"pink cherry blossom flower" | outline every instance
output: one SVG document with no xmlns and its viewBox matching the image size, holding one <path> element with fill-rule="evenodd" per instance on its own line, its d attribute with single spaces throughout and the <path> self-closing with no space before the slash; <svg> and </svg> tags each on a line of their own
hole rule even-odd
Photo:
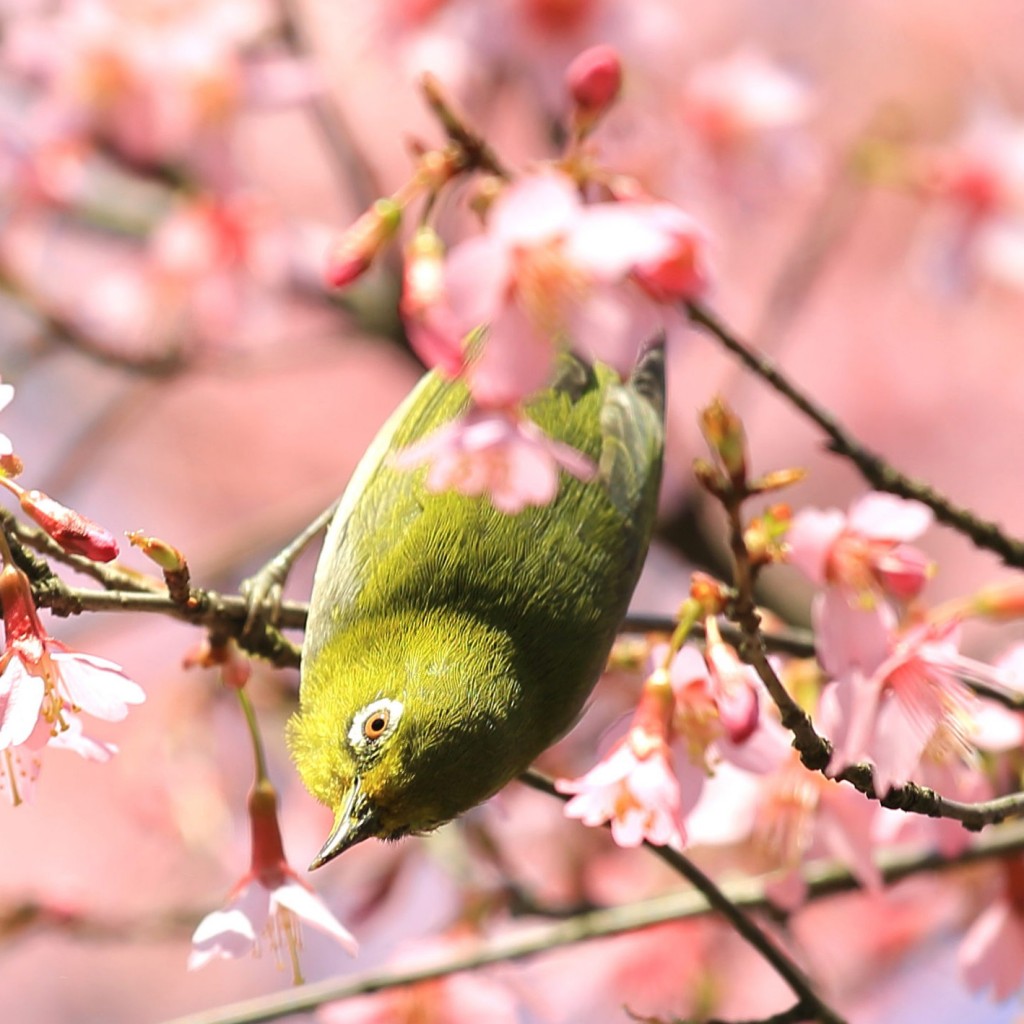
<svg viewBox="0 0 1024 1024">
<path fill-rule="evenodd" d="M 759 743 L 751 743 L 763 721 L 763 702 L 759 699 L 760 683 L 754 670 L 740 662 L 733 651 L 721 643 L 721 636 L 715 643 L 712 625 L 712 641 L 706 654 L 689 644 L 683 646 L 674 657 L 669 668 L 669 676 L 675 699 L 673 733 L 676 743 L 685 746 L 688 763 L 705 776 L 712 772 L 717 762 L 724 758 L 740 767 L 753 771 L 764 771 L 773 765 L 774 759 Z M 650 656 L 656 665 L 664 657 L 664 645 L 655 645 Z"/>
<path fill-rule="evenodd" d="M 923 157 L 924 189 L 941 203 L 944 219 L 939 219 L 934 232 L 938 239 L 927 239 L 929 249 L 940 253 L 944 283 L 956 286 L 972 285 L 977 278 L 987 278 L 1017 290 L 1024 288 L 1024 121 L 987 107 L 976 112 L 959 135 L 946 149 Z"/>
<path fill-rule="evenodd" d="M 823 701 L 835 701 L 835 752 L 831 767 L 832 772 L 861 761 L 873 763 L 875 784 L 880 793 L 910 780 L 930 744 L 941 744 L 969 760 L 978 701 L 960 679 L 964 675 L 1001 682 L 997 669 L 959 655 L 957 623 L 925 624 L 900 632 L 891 609 L 882 604 L 873 609 L 852 608 L 842 595 L 831 589 L 815 598 L 813 614 L 820 662 L 835 682 L 823 695 Z"/>
<path fill-rule="evenodd" d="M 669 742 L 673 702 L 671 687 L 663 673 L 648 679 L 629 731 L 593 769 L 576 780 L 556 779 L 556 787 L 561 793 L 574 794 L 564 809 L 568 817 L 580 819 L 586 826 L 597 826 L 610 821 L 614 841 L 622 847 L 635 847 L 645 840 L 656 845 L 670 845 L 680 849 L 685 844 L 684 800 L 674 769 Z M 691 810 L 698 794 L 689 794 L 685 810 Z"/>
<path fill-rule="evenodd" d="M 931 575 L 932 566 L 924 554 L 907 543 L 921 535 L 932 521 L 931 511 L 924 505 L 885 494 L 872 492 L 857 500 L 845 515 L 838 510 L 803 509 L 794 516 L 787 535 L 790 562 L 802 570 L 815 584 L 839 587 L 851 599 L 869 608 L 878 594 L 904 601 L 917 596 Z"/>
<path fill-rule="evenodd" d="M 457 345 L 467 333 L 486 324 L 484 344 L 466 368 L 467 381 L 476 403 L 486 407 L 508 407 L 539 389 L 548 381 L 558 344 L 573 343 L 587 350 L 590 340 L 585 326 L 581 337 L 576 324 L 587 324 L 586 305 L 594 287 L 622 282 L 633 269 L 665 259 L 678 245 L 670 231 L 650 211 L 651 204 L 621 202 L 584 205 L 572 180 L 558 172 L 548 172 L 526 176 L 504 190 L 490 212 L 486 234 L 466 240 L 450 250 L 446 266 L 445 289 Z"/>
<path fill-rule="evenodd" d="M 991 987 L 994 999 L 1001 1002 L 1018 992 L 1024 984 L 1024 918 L 1022 894 L 1024 887 L 1024 866 L 1019 855 L 1003 862 L 1004 892 L 1001 897 L 990 903 L 970 927 L 959 948 L 958 961 L 965 982 L 972 991 L 982 991 Z"/>
<path fill-rule="evenodd" d="M 881 889 L 881 876 L 871 854 L 876 841 L 870 829 L 879 808 L 848 783 L 835 781 L 804 767 L 795 751 L 791 749 L 778 768 L 764 776 L 756 809 L 752 836 L 756 847 L 782 875 L 772 881 L 772 898 L 787 909 L 794 909 L 803 902 L 806 891 L 798 871 L 805 860 L 820 850 L 844 862 L 866 888 Z M 768 727 L 783 731 L 780 725 L 773 723 Z"/>
<path fill-rule="evenodd" d="M 684 92 L 684 108 L 687 119 L 708 147 L 719 153 L 731 153 L 760 141 L 769 134 L 795 128 L 805 123 L 814 108 L 813 96 L 806 83 L 759 52 L 744 48 L 723 59 L 701 65 L 692 74 Z"/>
<path fill-rule="evenodd" d="M 0 660 L 0 752 L 8 795 L 15 805 L 23 801 L 38 774 L 43 746 L 70 749 L 91 760 L 106 760 L 117 749 L 85 737 L 72 717 L 82 712 L 112 722 L 126 717 L 129 705 L 141 703 L 146 697 L 140 687 L 125 676 L 119 666 L 105 659 L 72 651 L 45 633 L 37 616 L 27 579 L 15 568 L 7 565 L 0 573 L 0 601 L 4 611 L 5 645 Z"/>
<path fill-rule="evenodd" d="M 555 499 L 558 489 L 558 472 L 560 468 L 583 480 L 591 479 L 597 469 L 586 456 L 571 447 L 549 437 L 528 419 L 498 410 L 471 409 L 468 413 L 394 455 L 391 462 L 399 469 L 412 469 L 425 463 L 429 465 L 426 480 L 427 488 L 433 491 L 455 490 L 468 496 L 487 495 L 494 506 L 502 512 L 514 514 L 531 505 L 546 505 Z"/>
<path fill-rule="evenodd" d="M 229 895 L 225 907 L 204 917 L 194 932 L 188 966 L 190 970 L 198 969 L 216 958 L 236 958 L 251 953 L 259 955 L 262 941 L 268 940 L 276 956 L 288 952 L 296 984 L 301 982 L 298 958 L 301 922 L 305 922 L 337 941 L 351 955 L 356 955 L 357 943 L 310 887 L 286 861 L 276 810 L 276 796 L 270 784 L 264 781 L 255 785 L 248 800 L 252 835 L 252 861 L 250 871 L 240 879 Z"/>
</svg>

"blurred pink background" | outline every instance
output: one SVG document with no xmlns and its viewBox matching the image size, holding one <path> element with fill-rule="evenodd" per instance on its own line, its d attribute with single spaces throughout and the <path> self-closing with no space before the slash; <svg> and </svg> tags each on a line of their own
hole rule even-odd
<svg viewBox="0 0 1024 1024">
<path fill-rule="evenodd" d="M 342 489 L 360 454 L 420 371 L 395 340 L 394 286 L 382 269 L 360 284 L 347 311 L 315 287 L 325 241 L 357 215 L 367 197 L 340 183 L 310 110 L 311 95 L 334 104 L 378 190 L 389 193 L 409 175 L 408 139 L 440 140 L 417 94 L 416 73 L 429 65 L 510 163 L 548 156 L 566 60 L 597 40 L 620 47 L 628 75 L 622 104 L 596 137 L 607 160 L 699 217 L 714 244 L 714 308 L 738 331 L 759 340 L 791 377 L 893 463 L 1020 536 L 1024 531 L 1021 497 L 1024 271 L 1014 280 L 1014 230 L 1024 231 L 1024 155 L 1016 205 L 988 213 L 1010 237 L 994 265 L 977 224 L 965 230 L 957 196 L 922 186 L 918 168 L 956 147 L 981 117 L 1024 128 L 1024 9 L 1013 0 L 863 0 L 855 4 L 593 0 L 303 2 L 299 14 L 316 46 L 307 61 L 289 59 L 276 7 L 237 0 L 3 3 L 1 63 L 0 371 L 17 392 L 1 423 L 27 466 L 24 478 L 118 532 L 142 528 L 186 552 L 196 584 L 231 591 Z M 211 673 L 178 668 L 198 632 L 155 616 L 111 614 L 45 622 L 65 643 L 118 661 L 149 697 L 125 722 L 96 728 L 121 751 L 108 766 L 48 755 L 33 806 L 2 811 L 0 973 L 4 1020 L 60 1024 L 146 1024 L 288 985 L 272 954 L 185 973 L 191 931 L 248 866 L 244 797 L 252 766 L 235 702 Z M 557 806 L 517 789 L 429 840 L 359 847 L 313 880 L 364 947 L 356 961 L 307 930 L 303 964 L 308 980 L 379 968 L 403 941 L 441 929 L 462 905 L 464 883 L 483 893 L 500 886 L 456 838 L 493 829 L 514 861 L 542 849 L 536 889 L 564 901 L 639 897 L 672 882 L 658 867 L 562 820 Z M 972 895 L 934 893 L 924 879 L 892 906 L 872 910 L 851 897 L 810 908 L 797 930 L 846 965 L 818 956 L 851 1020 L 1011 1021 L 1019 1008 L 970 1000 L 956 980 L 951 954 Z M 623 1003 L 639 1013 L 691 1013 L 700 984 L 688 944 L 742 979 L 713 1004 L 714 1014 L 755 1016 L 782 1008 L 785 995 L 766 969 L 723 928 L 678 929 L 571 949 L 501 973 L 521 995 L 520 1020 L 621 1021 Z M 842 508 L 865 488 L 849 466 L 823 452 L 819 433 L 700 335 L 687 332 L 671 355 L 670 444 L 662 515 L 670 525 L 688 511 L 707 533 L 690 547 L 724 557 L 715 512 L 690 486 L 690 461 L 701 452 L 696 410 L 722 392 L 745 418 L 755 470 L 803 465 L 810 475 L 786 500 Z M 135 196 L 101 180 L 112 166 L 130 166 L 149 231 L 184 193 L 167 186 L 178 166 L 197 196 L 258 195 L 262 210 L 244 257 L 154 252 L 151 234 L 111 223 L 107 213 Z M 802 98 L 789 123 L 758 125 L 726 145 L 694 121 L 686 90 L 697 70 L 747 49 L 793 74 Z M 286 849 L 298 867 L 317 850 L 330 818 L 298 785 L 282 741 L 297 674 L 259 668 L 252 684 L 282 801 Z M 949 531 L 934 526 L 922 544 L 940 565 L 930 593 L 936 603 L 1010 574 Z M 129 359 L 179 343 L 189 355 L 180 372 L 147 376 L 51 336 L 55 319 Z M 660 544 L 634 606 L 670 612 L 689 584 L 668 539 Z M 130 35 L 109 32 L 119 19 L 141 23 L 138 46 L 164 38 L 129 79 L 112 77 L 100 117 L 97 79 Z M 107 170 L 83 184 L 73 155 L 70 194 L 52 183 L 53 140 L 78 139 Z M 770 599 L 800 622 L 810 593 L 788 568 L 770 573 Z M 63 923 L 18 925 L 13 909 L 33 900 L 94 922 L 101 935 Z M 857 178 L 843 154 L 864 155 L 870 130 L 896 171 Z M 969 653 L 993 657 L 1021 631 L 975 629 Z M 629 680 L 604 686 L 605 722 L 629 709 Z M 778 289 L 802 266 L 814 281 L 780 308 Z M 145 87 L 161 101 L 120 112 L 115 101 Z M 314 555 L 296 570 L 288 594 L 306 598 Z M 585 765 L 588 754 L 570 745 L 564 759 Z M 858 927 L 879 940 L 851 948 Z M 901 922 L 882 942 L 876 921 Z M 145 571 L 144 559 L 128 550 L 124 563 Z"/>
</svg>

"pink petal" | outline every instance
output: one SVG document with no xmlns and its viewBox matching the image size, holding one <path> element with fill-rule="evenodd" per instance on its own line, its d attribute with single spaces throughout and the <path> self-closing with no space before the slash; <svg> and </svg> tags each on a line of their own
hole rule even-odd
<svg viewBox="0 0 1024 1024">
<path fill-rule="evenodd" d="M 635 365 L 643 339 L 649 338 L 665 326 L 666 320 L 671 315 L 666 307 L 657 305 L 638 289 L 598 283 L 591 287 L 584 300 L 571 305 L 567 311 L 567 330 L 574 350 L 590 363 L 601 362 L 611 367 L 623 378 L 627 377 Z"/>
<path fill-rule="evenodd" d="M 574 227 L 580 216 L 582 206 L 576 186 L 567 176 L 556 173 L 541 173 L 522 178 L 507 189 L 495 203 L 489 218 L 488 231 L 501 241 L 502 245 L 523 247 L 540 245 L 563 235 Z"/>
<path fill-rule="evenodd" d="M 48 746 L 59 749 L 69 750 L 88 760 L 104 763 L 110 760 L 112 756 L 118 752 L 118 748 L 113 744 L 92 739 L 84 734 L 81 720 L 76 717 L 70 717 L 67 722 L 67 727 L 49 740 Z"/>
<path fill-rule="evenodd" d="M 479 326 L 487 324 L 500 315 L 510 298 L 511 274 L 510 254 L 506 247 L 488 234 L 464 240 L 450 250 L 445 261 L 444 290 L 454 318 L 455 327 L 462 335 Z"/>
<path fill-rule="evenodd" d="M 202 919 L 192 937 L 192 949 L 187 964 L 188 970 L 197 970 L 216 958 L 238 958 L 251 952 L 255 945 L 257 932 L 252 923 L 240 909 L 228 909 L 214 911 Z"/>
<path fill-rule="evenodd" d="M 969 988 L 976 992 L 992 985 L 995 999 L 1002 1002 L 1019 990 L 1024 979 L 1024 927 L 1004 898 L 990 905 L 971 926 L 958 951 L 959 965 Z"/>
<path fill-rule="evenodd" d="M 818 820 L 818 826 L 823 840 L 830 852 L 847 865 L 864 887 L 878 891 L 883 884 L 880 872 L 874 860 L 871 823 L 876 813 L 876 806 L 847 783 L 832 783 L 823 790 Z"/>
<path fill-rule="evenodd" d="M 797 567 L 813 582 L 821 586 L 826 584 L 827 563 L 832 547 L 846 525 L 846 516 L 837 509 L 823 510 L 808 508 L 800 511 L 794 516 L 786 536 L 789 562 Z"/>
<path fill-rule="evenodd" d="M 354 937 L 341 924 L 328 909 L 318 896 L 299 882 L 289 882 L 273 890 L 271 894 L 271 904 L 278 904 L 296 914 L 299 918 L 337 941 L 346 951 L 355 956 L 358 951 L 358 945 Z"/>
<path fill-rule="evenodd" d="M 869 538 L 900 541 L 908 541 L 916 539 L 930 526 L 934 516 L 928 507 L 918 502 L 904 499 L 885 493 L 871 492 L 851 504 L 848 517 L 849 528 Z"/>
<path fill-rule="evenodd" d="M 645 204 L 608 202 L 585 206 L 566 240 L 565 251 L 572 262 L 588 271 L 599 281 L 612 282 L 620 280 L 637 267 L 664 259 L 674 249 L 675 239 L 666 225 L 653 211 L 654 207 Z"/>
<path fill-rule="evenodd" d="M 31 735 L 39 722 L 45 688 L 43 679 L 28 672 L 19 657 L 12 656 L 0 677 L 0 749 L 23 744 Z"/>
<path fill-rule="evenodd" d="M 67 699 L 72 705 L 95 717 L 110 721 L 119 721 L 127 715 L 127 705 L 143 703 L 146 694 L 136 683 L 124 676 L 120 668 L 112 662 L 75 652 L 52 651 L 51 656 L 59 671 Z"/>
<path fill-rule="evenodd" d="M 468 366 L 466 375 L 469 388 L 475 402 L 485 408 L 501 408 L 518 404 L 549 383 L 556 353 L 552 340 L 536 331 L 518 305 L 511 305 L 492 321 L 478 354 Z"/>
<path fill-rule="evenodd" d="M 822 665 L 833 678 L 839 678 L 856 669 L 868 675 L 878 670 L 892 651 L 892 632 L 895 626 L 894 614 L 885 604 L 879 604 L 870 609 L 851 607 L 844 594 L 836 588 L 829 587 L 816 596 L 812 605 L 812 619 L 814 627 L 816 648 Z"/>
</svg>

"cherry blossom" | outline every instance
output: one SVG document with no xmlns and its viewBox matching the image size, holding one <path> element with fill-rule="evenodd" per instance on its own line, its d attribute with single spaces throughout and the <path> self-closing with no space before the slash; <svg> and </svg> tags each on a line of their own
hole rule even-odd
<svg viewBox="0 0 1024 1024">
<path fill-rule="evenodd" d="M 977 700 L 961 680 L 961 675 L 1002 684 L 1002 676 L 995 668 L 959 655 L 957 623 L 923 624 L 900 632 L 891 609 L 882 604 L 873 609 L 853 608 L 837 591 L 829 590 L 815 598 L 813 613 L 819 659 L 835 683 L 824 692 L 823 701 L 835 701 L 835 752 L 831 766 L 833 772 L 863 760 L 874 764 L 875 785 L 880 791 L 909 782 L 930 744 L 940 744 L 967 760 L 971 755 Z"/>
<path fill-rule="evenodd" d="M 261 943 L 266 939 L 277 956 L 287 950 L 297 984 L 301 981 L 298 960 L 301 922 L 305 922 L 337 941 L 351 956 L 357 952 L 357 943 L 310 887 L 286 861 L 277 817 L 276 794 L 266 781 L 255 785 L 248 800 L 252 835 L 252 866 L 231 891 L 224 907 L 205 916 L 194 931 L 188 969 L 197 969 L 218 958 L 234 958 L 261 951 Z"/>
<path fill-rule="evenodd" d="M 570 178 L 551 171 L 524 177 L 506 189 L 491 208 L 486 234 L 459 243 L 447 256 L 445 290 L 457 345 L 467 333 L 486 324 L 487 331 L 479 350 L 467 365 L 466 378 L 476 403 L 491 408 L 514 404 L 542 387 L 549 379 L 558 345 L 572 343 L 587 351 L 600 344 L 586 306 L 597 287 L 622 282 L 632 270 L 668 259 L 679 246 L 672 228 L 663 223 L 655 204 L 619 202 L 584 204 Z"/>
<path fill-rule="evenodd" d="M 687 119 L 709 147 L 721 153 L 730 152 L 754 143 L 770 133 L 793 128 L 805 123 L 814 108 L 813 95 L 806 83 L 756 50 L 742 49 L 723 59 L 698 66 L 692 73 L 685 89 L 683 102 Z"/>
<path fill-rule="evenodd" d="M 100 657 L 72 651 L 45 633 L 37 616 L 27 579 L 11 565 L 0 571 L 0 600 L 4 611 L 5 645 L 0 660 L 0 749 L 8 794 L 15 805 L 23 801 L 31 790 L 21 785 L 34 782 L 40 768 L 42 747 L 47 746 L 70 749 L 91 760 L 107 760 L 116 748 L 86 738 L 73 717 L 82 712 L 107 721 L 119 721 L 127 715 L 129 705 L 141 703 L 146 697 L 140 687 L 125 676 L 119 665 Z"/>
<path fill-rule="evenodd" d="M 787 536 L 790 562 L 800 568 L 815 584 L 838 587 L 849 599 L 870 608 L 878 595 L 904 601 L 917 596 L 931 575 L 932 566 L 924 554 L 907 543 L 921 535 L 932 521 L 932 512 L 924 505 L 873 491 L 854 502 L 846 515 L 838 510 L 803 509 L 793 517 Z"/>
<path fill-rule="evenodd" d="M 947 148 L 923 157 L 924 188 L 944 206 L 949 219 L 938 227 L 939 249 L 947 265 L 947 279 L 953 284 L 971 283 L 977 277 L 986 277 L 1015 289 L 1024 288 L 1024 121 L 988 107 L 977 109 L 960 134 Z"/>
<path fill-rule="evenodd" d="M 684 814 L 694 806 L 698 793 L 689 793 L 685 800 L 674 772 L 673 759 L 669 744 L 673 699 L 670 685 L 663 672 L 648 679 L 628 732 L 592 770 L 576 780 L 558 779 L 555 784 L 560 793 L 574 794 L 564 809 L 568 817 L 580 819 L 587 826 L 597 826 L 610 821 L 614 841 L 620 846 L 635 847 L 645 840 L 654 844 L 681 847 L 685 844 Z"/>
<path fill-rule="evenodd" d="M 562 469 L 583 480 L 589 480 L 597 470 L 592 462 L 580 452 L 549 437 L 527 418 L 499 411 L 472 408 L 468 413 L 393 455 L 392 465 L 407 470 L 428 463 L 426 485 L 432 491 L 454 490 L 469 496 L 486 494 L 497 509 L 512 515 L 531 505 L 545 505 L 554 500 L 558 490 L 558 470 Z"/>
<path fill-rule="evenodd" d="M 819 773 L 809 771 L 802 765 L 796 752 L 790 749 L 778 768 L 764 776 L 759 793 L 752 835 L 754 845 L 781 874 L 771 881 L 771 896 L 782 906 L 791 910 L 804 901 L 805 889 L 798 870 L 806 859 L 819 849 L 844 862 L 865 887 L 876 889 L 881 887 L 881 877 L 872 857 L 872 850 L 877 840 L 870 829 L 879 809 L 848 783 L 834 781 Z M 770 726 L 781 731 L 781 727 L 774 723 Z"/>
</svg>

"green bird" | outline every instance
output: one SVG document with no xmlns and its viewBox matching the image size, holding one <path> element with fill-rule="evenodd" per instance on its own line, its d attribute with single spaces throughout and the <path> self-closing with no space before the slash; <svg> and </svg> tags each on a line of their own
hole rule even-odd
<svg viewBox="0 0 1024 1024">
<path fill-rule="evenodd" d="M 393 468 L 389 455 L 418 440 L 465 411 L 470 401 L 465 386 L 429 372 L 389 419 L 357 468 L 333 519 L 316 570 L 302 657 L 300 709 L 289 723 L 289 742 L 299 773 L 310 792 L 335 812 L 334 828 L 310 867 L 320 866 L 366 838 L 394 839 L 434 829 L 496 793 L 572 726 L 602 672 L 646 557 L 656 509 L 664 444 L 664 350 L 661 342 L 648 346 L 626 383 L 610 369 L 565 355 L 553 385 L 528 404 L 527 415 L 549 435 L 587 454 L 599 470 L 588 483 L 565 474 L 555 501 L 511 516 L 494 509 L 487 498 L 428 491 L 424 472 Z"/>
</svg>

